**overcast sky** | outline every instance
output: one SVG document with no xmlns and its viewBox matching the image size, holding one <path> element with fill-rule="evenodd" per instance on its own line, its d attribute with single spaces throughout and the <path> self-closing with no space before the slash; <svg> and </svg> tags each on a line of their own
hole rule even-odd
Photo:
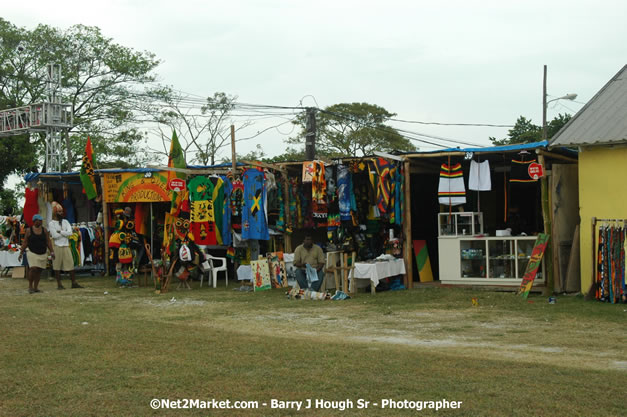
<svg viewBox="0 0 627 417">
<path fill-rule="evenodd" d="M 74 24 L 98 26 L 102 32 L 124 46 L 153 52 L 164 62 L 157 70 L 162 82 L 188 93 L 206 97 L 219 90 L 239 97 L 239 102 L 291 106 L 302 105 L 323 107 L 342 102 L 366 102 L 383 106 L 401 119 L 427 122 L 513 124 L 520 114 L 541 125 L 543 64 L 548 65 L 548 94 L 554 97 L 577 92 L 577 102 L 561 101 L 549 105 L 548 120 L 560 113 L 574 113 L 627 63 L 627 1 L 574 1 L 422 1 L 284 0 L 174 1 L 170 0 L 32 1 L 3 1 L 0 15 L 14 24 L 32 29 L 40 22 L 64 29 Z M 460 127 L 394 123 L 396 127 L 430 135 L 487 145 L 489 136 L 506 137 L 507 128 Z M 265 154 L 274 155 L 284 151 L 283 141 L 291 132 L 289 123 L 262 135 Z M 277 118 L 260 121 L 240 135 L 248 135 L 285 121 Z M 256 139 L 237 144 L 240 154 L 255 148 Z M 424 150 L 435 148 L 416 142 Z"/>
</svg>

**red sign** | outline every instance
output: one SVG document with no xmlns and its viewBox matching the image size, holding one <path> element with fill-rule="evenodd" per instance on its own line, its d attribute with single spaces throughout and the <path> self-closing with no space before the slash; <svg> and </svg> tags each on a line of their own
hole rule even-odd
<svg viewBox="0 0 627 417">
<path fill-rule="evenodd" d="M 168 189 L 173 190 L 171 191 L 179 192 L 185 189 L 186 185 L 186 181 L 182 179 L 176 178 L 172 178 L 168 183 Z"/>
<path fill-rule="evenodd" d="M 536 180 L 544 176 L 543 166 L 541 164 L 533 162 L 529 165 L 528 169 L 528 173 L 531 178 L 535 180 Z"/>
</svg>

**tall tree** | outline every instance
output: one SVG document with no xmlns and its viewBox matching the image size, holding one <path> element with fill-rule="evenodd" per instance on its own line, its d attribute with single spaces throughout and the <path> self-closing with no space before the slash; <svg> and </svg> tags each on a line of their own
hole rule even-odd
<svg viewBox="0 0 627 417">
<path fill-rule="evenodd" d="M 97 27 L 76 25 L 64 30 L 40 24 L 33 30 L 18 27 L 0 18 L 0 107 L 8 108 L 47 101 L 46 66 L 52 63 L 60 64 L 62 70 L 60 97 L 61 102 L 69 104 L 74 117 L 74 125 L 69 132 L 70 151 L 68 166 L 75 168 L 79 165 L 82 151 L 76 153 L 76 149 L 84 149 L 87 135 L 91 136 L 94 148 L 102 162 L 121 159 L 133 163 L 145 156 L 139 149 L 143 135 L 138 128 L 139 124 L 146 119 L 145 115 L 155 111 L 155 105 L 169 95 L 172 91 L 154 84 L 156 77 L 154 71 L 160 62 L 151 52 L 139 52 L 116 43 L 110 38 L 105 37 Z M 42 135 L 30 135 L 29 142 L 36 145 L 34 150 L 41 161 L 44 139 Z"/>
<path fill-rule="evenodd" d="M 531 119 L 527 119 L 523 116 L 520 116 L 517 120 L 513 128 L 508 131 L 508 137 L 500 140 L 493 137 L 489 138 L 493 145 L 501 145 L 536 142 L 542 140 L 542 127 L 532 123 Z M 559 114 L 554 119 L 547 123 L 547 136 L 549 139 L 559 131 L 572 117 L 570 114 Z"/>
<path fill-rule="evenodd" d="M 207 98 L 203 106 L 190 105 L 190 97 L 182 95 L 175 95 L 167 99 L 166 103 L 160 110 L 156 119 L 158 134 L 162 139 L 163 151 L 159 150 L 158 153 L 168 152 L 169 146 L 169 138 L 173 129 L 177 131 L 182 148 L 188 161 L 202 165 L 214 165 L 221 155 L 225 148 L 230 149 L 230 125 L 235 124 L 232 118 L 232 113 L 235 109 L 237 97 L 221 92 L 217 92 Z M 237 123 L 236 132 L 251 125 L 250 121 Z M 225 158 L 230 159 L 230 151 Z"/>
<path fill-rule="evenodd" d="M 385 123 L 396 115 L 379 106 L 366 103 L 342 103 L 329 106 L 317 112 L 316 119 L 317 132 L 316 139 L 316 153 L 332 156 L 359 156 L 372 154 L 373 151 L 411 151 L 416 149 L 414 145 L 394 128 Z M 303 143 L 306 131 L 306 114 L 297 117 L 294 123 L 302 128 L 299 136 L 288 139 L 288 143 L 297 144 Z"/>
</svg>

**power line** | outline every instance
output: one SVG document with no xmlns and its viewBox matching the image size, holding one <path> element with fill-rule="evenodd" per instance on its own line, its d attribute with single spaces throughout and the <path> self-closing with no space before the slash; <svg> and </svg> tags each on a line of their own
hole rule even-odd
<svg viewBox="0 0 627 417">
<path fill-rule="evenodd" d="M 340 117 L 355 123 L 361 124 L 362 126 L 389 133 L 389 129 L 394 129 L 404 137 L 408 139 L 437 146 L 444 148 L 449 147 L 444 145 L 429 141 L 421 138 L 427 138 L 452 143 L 472 146 L 483 147 L 483 145 L 454 139 L 440 137 L 432 135 L 400 129 L 384 125 L 369 124 L 350 115 L 334 112 L 330 112 L 326 110 L 319 110 L 320 112 L 333 115 Z"/>
<path fill-rule="evenodd" d="M 450 126 L 454 126 L 477 127 L 488 127 L 509 128 L 514 127 L 514 125 L 497 124 L 479 123 L 454 123 L 434 122 L 430 122 L 407 120 L 397 119 L 391 118 L 390 121 L 405 123 L 418 124 L 427 125 Z"/>
</svg>

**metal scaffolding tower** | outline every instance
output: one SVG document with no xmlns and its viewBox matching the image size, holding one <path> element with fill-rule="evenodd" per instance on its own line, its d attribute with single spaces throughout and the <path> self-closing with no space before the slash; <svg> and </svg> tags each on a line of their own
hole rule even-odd
<svg viewBox="0 0 627 417">
<path fill-rule="evenodd" d="M 48 64 L 47 71 L 48 101 L 10 109 L 0 110 L 0 137 L 8 137 L 25 134 L 46 132 L 46 156 L 45 160 L 46 172 L 62 172 L 62 157 L 64 148 L 62 132 L 71 129 L 73 119 L 70 104 L 61 104 L 59 95 L 61 76 L 61 64 Z"/>
</svg>

